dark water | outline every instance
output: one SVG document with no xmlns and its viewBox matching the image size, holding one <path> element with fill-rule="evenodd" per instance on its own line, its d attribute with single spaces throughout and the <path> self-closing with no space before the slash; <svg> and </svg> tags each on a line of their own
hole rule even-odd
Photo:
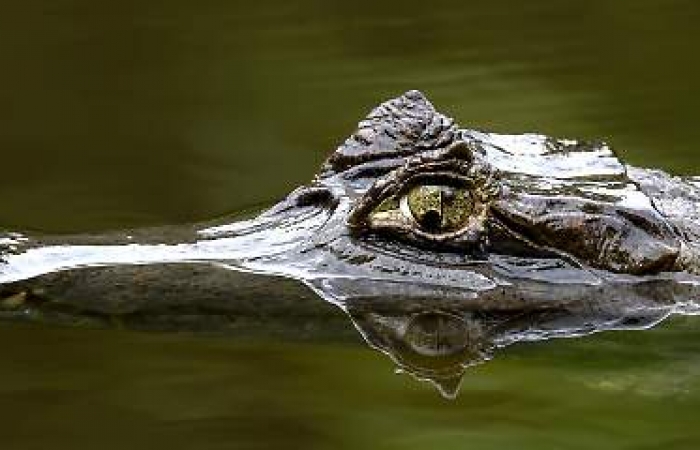
<svg viewBox="0 0 700 450">
<path fill-rule="evenodd" d="M 0 149 L 2 160 L 0 224 L 6 228 L 57 233 L 194 221 L 268 204 L 310 178 L 327 153 L 337 146 L 372 105 L 413 87 L 423 90 L 439 108 L 466 126 L 504 132 L 535 131 L 559 136 L 607 139 L 629 163 L 665 168 L 676 173 L 700 173 L 699 81 L 700 4 L 688 0 L 431 2 L 225 1 L 104 2 L 40 0 L 4 5 L 0 20 Z M 467 374 L 458 400 L 445 402 L 430 386 L 393 374 L 391 361 L 357 343 L 285 342 L 261 338 L 239 339 L 2 325 L 0 329 L 0 446 L 4 449 L 87 448 L 370 448 L 695 449 L 700 443 L 700 320 L 682 317 L 652 331 L 607 333 L 588 338 L 517 346 Z"/>
</svg>

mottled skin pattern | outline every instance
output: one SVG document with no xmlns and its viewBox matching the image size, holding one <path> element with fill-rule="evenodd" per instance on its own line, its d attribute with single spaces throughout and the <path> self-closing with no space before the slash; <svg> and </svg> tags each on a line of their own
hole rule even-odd
<svg viewBox="0 0 700 450">
<path fill-rule="evenodd" d="M 500 172 L 490 164 L 481 140 L 459 130 L 450 119 L 435 111 L 422 94 L 413 91 L 376 109 L 360 124 L 358 131 L 330 157 L 324 167 L 326 176 L 344 173 L 350 179 L 366 176 L 379 177 L 354 209 L 348 220 L 350 227 L 360 234 L 369 232 L 388 233 L 403 237 L 409 243 L 418 244 L 433 250 L 449 249 L 464 252 L 515 251 L 530 255 L 537 252 L 565 254 L 592 266 L 616 272 L 642 274 L 686 269 L 678 260 L 686 237 L 676 227 L 685 228 L 684 220 L 669 220 L 650 204 L 648 208 L 633 208 L 559 191 L 515 193 L 504 185 L 508 177 L 518 182 L 519 173 L 511 174 Z M 424 233 L 418 223 L 374 223 L 370 212 L 389 196 L 400 195 L 413 185 L 433 181 L 464 186 L 478 198 L 474 220 L 464 228 L 450 233 Z M 579 142 L 564 143 L 551 140 L 552 153 L 597 151 L 605 145 Z M 616 176 L 615 183 L 637 183 L 628 173 Z M 591 181 L 583 175 L 578 183 L 583 185 Z M 645 194 L 645 184 L 638 184 L 639 191 Z"/>
<path fill-rule="evenodd" d="M 400 367 L 435 383 L 445 395 L 454 395 L 465 366 L 488 359 L 494 350 L 514 342 L 583 335 L 601 330 L 647 328 L 673 313 L 695 312 L 700 285 L 700 188 L 694 177 L 673 177 L 660 171 L 625 166 L 605 144 L 558 139 L 540 135 L 496 135 L 458 127 L 453 120 L 435 110 L 422 93 L 412 90 L 373 109 L 355 132 L 330 155 L 313 181 L 252 220 L 92 235 L 28 237 L 17 234 L 0 235 L 0 316 L 11 319 L 104 325 L 114 323 L 137 328 L 212 329 L 243 333 L 260 332 L 333 339 L 343 334 L 336 305 L 346 313 L 368 344 L 389 354 Z M 314 292 L 328 302 L 317 301 Z"/>
</svg>

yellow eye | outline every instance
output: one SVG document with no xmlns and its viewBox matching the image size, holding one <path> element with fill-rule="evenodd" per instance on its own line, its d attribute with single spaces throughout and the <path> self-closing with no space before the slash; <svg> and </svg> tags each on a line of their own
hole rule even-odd
<svg viewBox="0 0 700 450">
<path fill-rule="evenodd" d="M 441 185 L 421 185 L 415 187 L 408 192 L 404 198 L 408 212 L 422 230 L 431 233 L 447 233 L 456 231 L 466 226 L 474 209 L 474 203 L 470 194 L 467 190 Z"/>
</svg>

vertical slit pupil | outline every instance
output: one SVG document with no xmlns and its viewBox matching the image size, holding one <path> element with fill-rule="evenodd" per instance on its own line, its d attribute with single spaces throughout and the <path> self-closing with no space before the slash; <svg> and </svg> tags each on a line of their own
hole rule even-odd
<svg viewBox="0 0 700 450">
<path fill-rule="evenodd" d="M 421 218 L 420 223 L 421 227 L 427 231 L 438 231 L 441 229 L 442 221 L 442 216 L 441 212 L 435 209 L 427 210 Z"/>
</svg>

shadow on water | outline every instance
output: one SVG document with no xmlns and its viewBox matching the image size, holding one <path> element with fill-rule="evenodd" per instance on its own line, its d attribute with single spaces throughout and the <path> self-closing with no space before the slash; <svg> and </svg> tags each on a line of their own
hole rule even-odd
<svg viewBox="0 0 700 450">
<path fill-rule="evenodd" d="M 568 2 L 447 2 L 429 7 L 419 2 L 346 3 L 265 1 L 253 3 L 122 2 L 112 5 L 76 0 L 9 4 L 0 20 L 0 102 L 0 144 L 4 169 L 0 182 L 2 227 L 54 234 L 197 221 L 273 202 L 307 179 L 371 105 L 411 88 L 419 88 L 467 127 L 508 133 L 535 131 L 557 136 L 607 139 L 629 163 L 685 173 L 698 173 L 697 83 L 700 61 L 697 54 L 699 6 L 692 1 Z M 477 448 L 695 448 L 699 401 L 697 320 L 682 316 L 645 333 L 604 333 L 584 339 L 515 345 L 503 357 L 468 371 L 457 400 L 446 404 L 422 385 L 392 376 L 387 361 L 361 347 L 340 309 L 318 319 L 288 316 L 298 330 L 296 342 L 283 330 L 266 330 L 264 315 L 256 322 L 238 321 L 236 339 L 11 325 L 0 326 L 3 356 L 0 366 L 0 428 L 6 448 L 103 448 L 300 447 L 457 448 L 468 444 Z M 450 394 L 465 360 L 489 358 L 490 346 L 470 345 L 474 335 L 502 321 L 517 325 L 517 319 L 432 307 L 424 311 L 346 310 L 371 345 L 390 354 L 402 368 L 440 380 Z M 645 316 L 628 325 L 642 327 L 658 319 Z"/>
</svg>

